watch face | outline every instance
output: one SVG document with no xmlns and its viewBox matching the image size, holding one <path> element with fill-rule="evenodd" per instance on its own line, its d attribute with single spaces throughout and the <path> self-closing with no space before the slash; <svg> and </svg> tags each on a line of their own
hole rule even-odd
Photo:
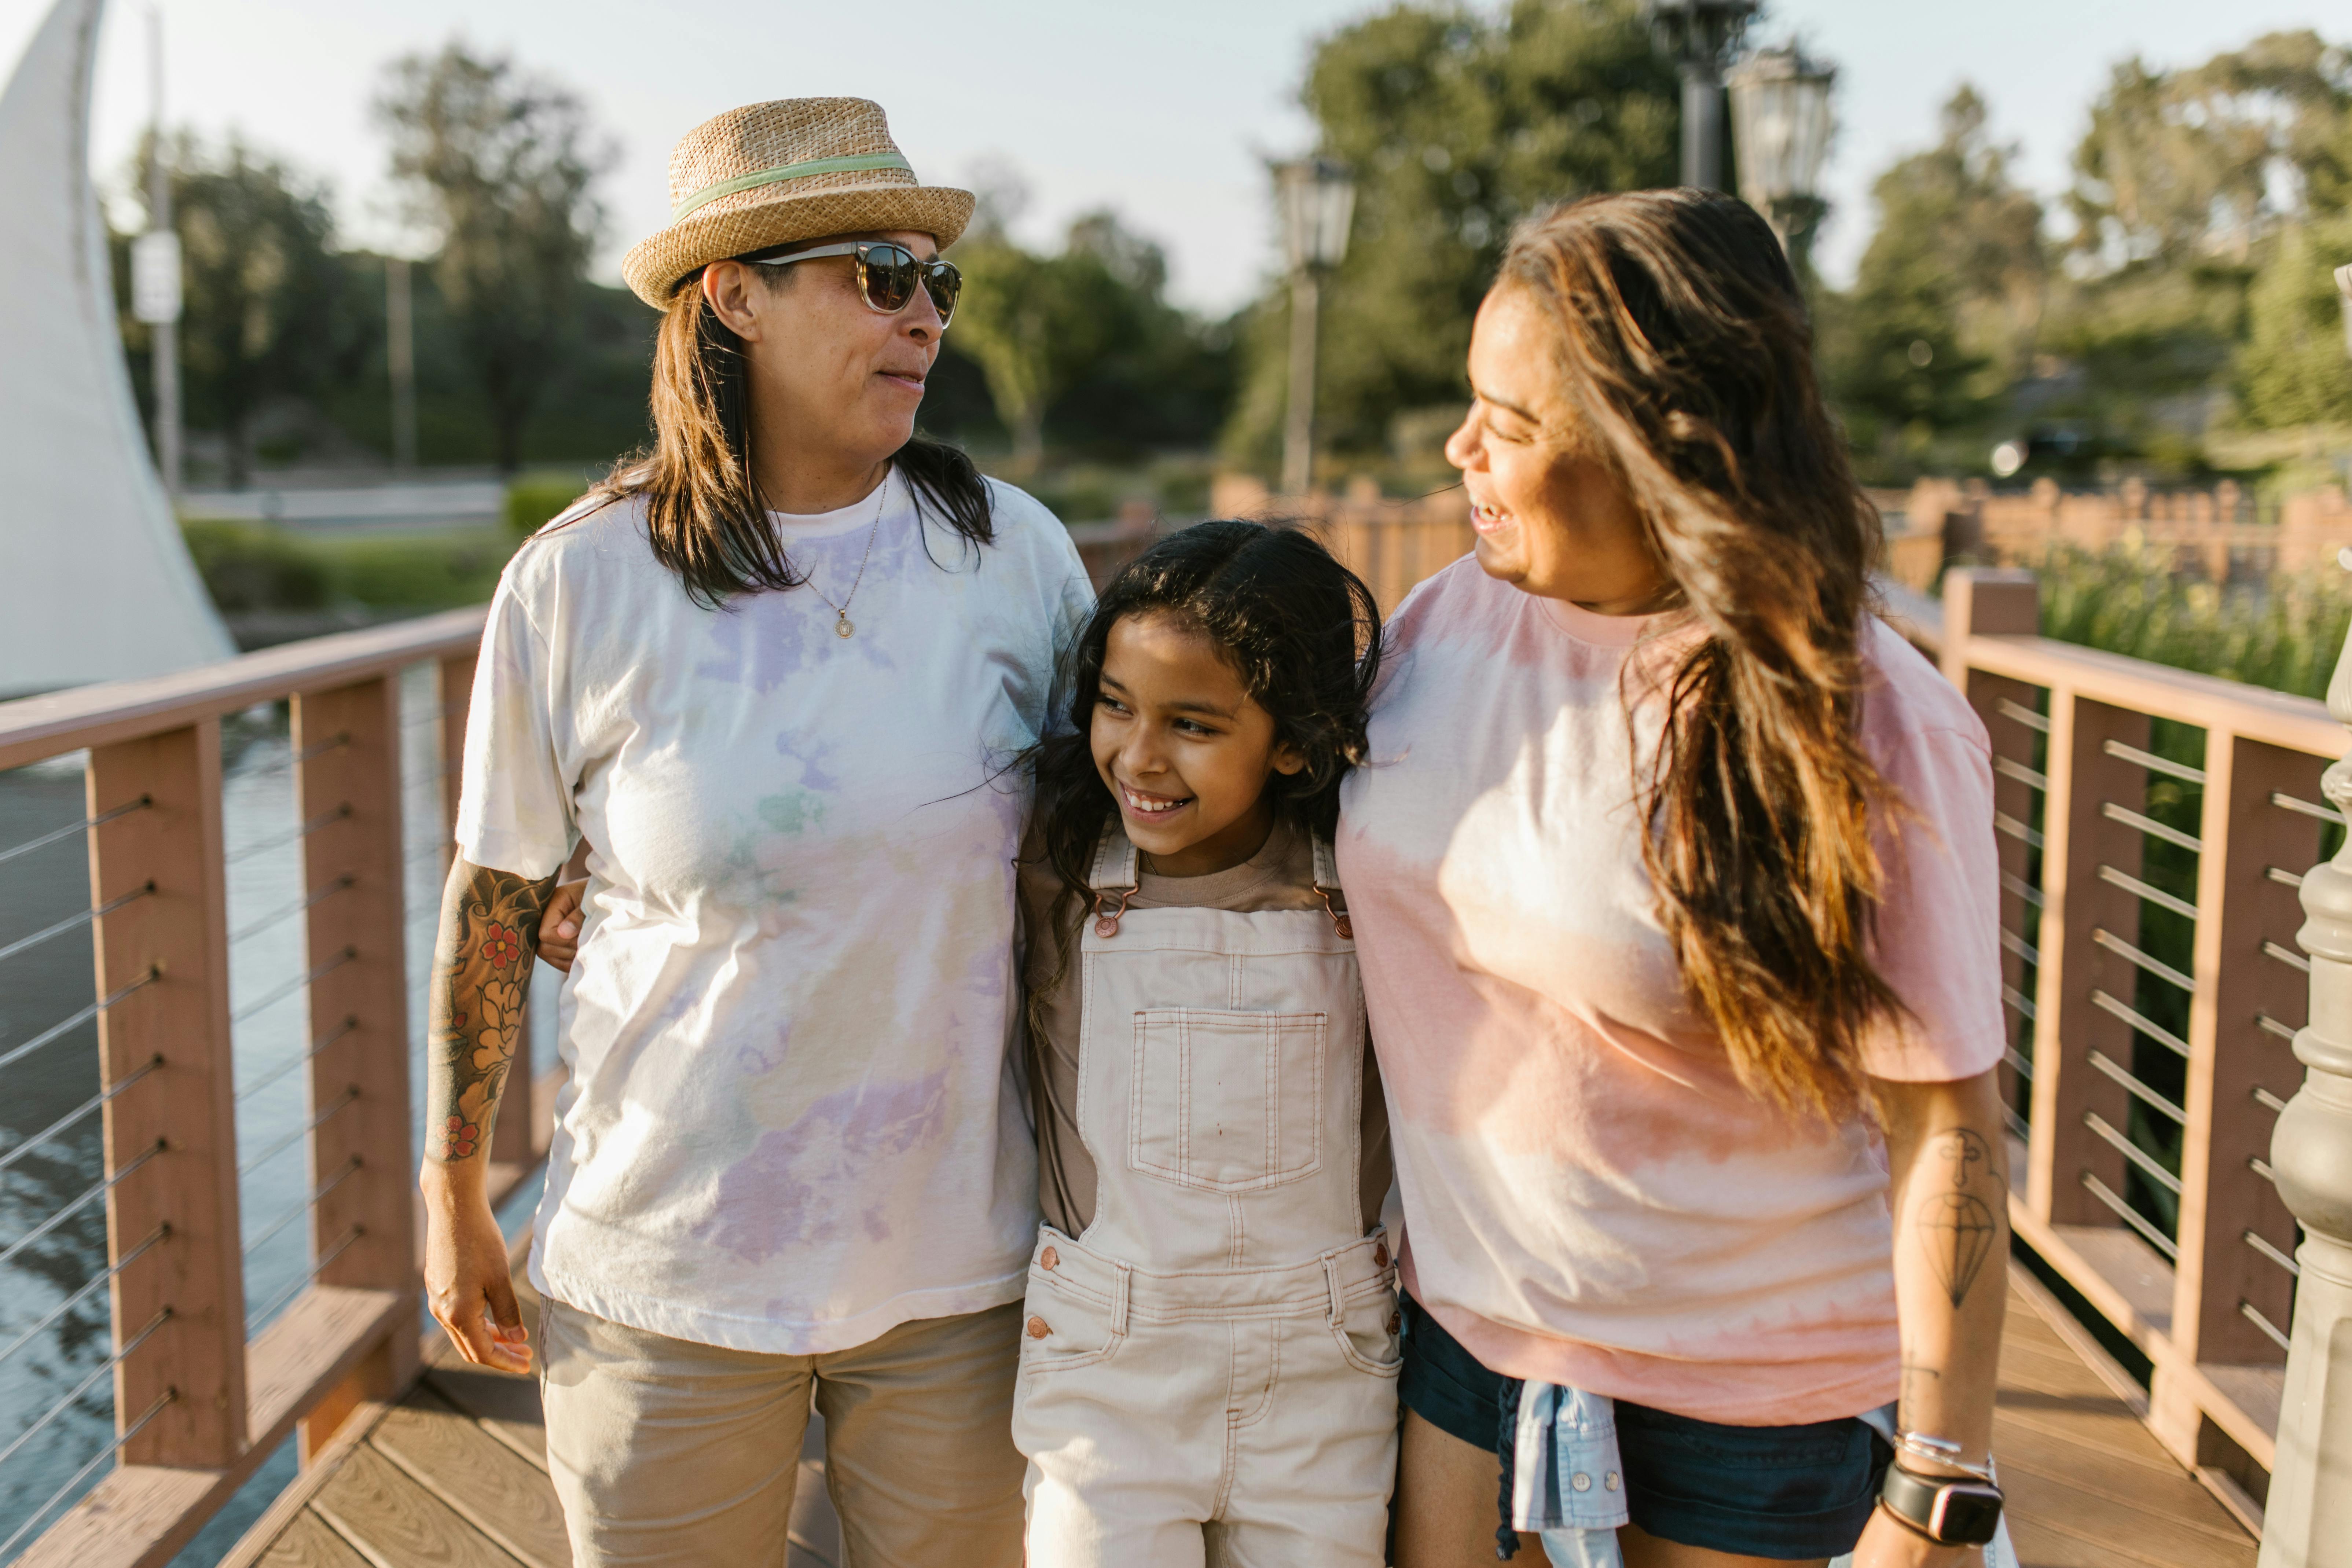
<svg viewBox="0 0 2352 1568">
<path fill-rule="evenodd" d="M 1948 1544 L 1980 1544 L 1992 1540 L 2001 1510 L 2003 1498 L 1996 1489 L 1980 1485 L 1957 1485 L 1943 1489 L 1937 1498 L 1928 1531 L 1937 1542 Z"/>
</svg>

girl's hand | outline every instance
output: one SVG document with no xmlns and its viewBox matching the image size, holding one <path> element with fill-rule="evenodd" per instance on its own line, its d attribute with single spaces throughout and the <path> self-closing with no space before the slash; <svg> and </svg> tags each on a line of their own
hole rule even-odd
<svg viewBox="0 0 2352 1568">
<path fill-rule="evenodd" d="M 576 957 L 582 907 L 587 880 L 583 879 L 557 884 L 551 894 L 539 925 L 539 958 L 568 974 Z"/>
<path fill-rule="evenodd" d="M 1977 1568 L 1983 1562 L 1982 1548 L 1941 1546 L 1907 1529 L 1883 1510 L 1875 1510 L 1853 1555 L 1853 1568 Z"/>
</svg>

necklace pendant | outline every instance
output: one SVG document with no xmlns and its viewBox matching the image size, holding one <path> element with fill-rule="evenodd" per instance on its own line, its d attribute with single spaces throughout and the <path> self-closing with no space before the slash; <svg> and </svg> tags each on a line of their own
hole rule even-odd
<svg viewBox="0 0 2352 1568">
<path fill-rule="evenodd" d="M 835 629 L 837 636 L 845 639 L 854 636 L 855 626 L 845 611 L 837 611 L 837 618 Z"/>
</svg>

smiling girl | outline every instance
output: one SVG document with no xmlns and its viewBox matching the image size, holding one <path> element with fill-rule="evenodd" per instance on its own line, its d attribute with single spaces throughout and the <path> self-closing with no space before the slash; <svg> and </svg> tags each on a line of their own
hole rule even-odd
<svg viewBox="0 0 2352 1568">
<path fill-rule="evenodd" d="M 1037 813 L 1021 877 L 1030 996 L 1029 1069 L 1038 1130 L 1044 1224 L 1030 1271 L 1013 1435 L 1027 1459 L 1028 1562 L 1036 1568 L 1099 1564 L 1379 1564 L 1395 1461 L 1397 1352 L 1392 1258 L 1378 1215 L 1390 1183 L 1385 1114 L 1370 1063 L 1354 946 L 1328 849 L 1340 778 L 1360 754 L 1380 628 L 1370 594 L 1307 535 L 1241 521 L 1211 521 L 1161 542 L 1113 580 L 1070 658 L 1061 731 L 1036 749 Z"/>
</svg>

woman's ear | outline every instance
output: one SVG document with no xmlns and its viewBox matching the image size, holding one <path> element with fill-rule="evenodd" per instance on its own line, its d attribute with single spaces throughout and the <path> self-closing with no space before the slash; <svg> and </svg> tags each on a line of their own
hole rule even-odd
<svg viewBox="0 0 2352 1568">
<path fill-rule="evenodd" d="M 1295 775 L 1304 771 L 1307 764 L 1307 760 L 1302 752 L 1288 742 L 1277 742 L 1271 755 L 1271 765 L 1274 772 L 1286 775 Z"/>
<path fill-rule="evenodd" d="M 760 341 L 761 321 L 752 299 L 755 290 L 764 292 L 763 286 L 753 279 L 751 267 L 731 259 L 714 262 L 705 268 L 699 284 L 705 299 L 720 321 L 739 337 L 748 342 Z"/>
</svg>

